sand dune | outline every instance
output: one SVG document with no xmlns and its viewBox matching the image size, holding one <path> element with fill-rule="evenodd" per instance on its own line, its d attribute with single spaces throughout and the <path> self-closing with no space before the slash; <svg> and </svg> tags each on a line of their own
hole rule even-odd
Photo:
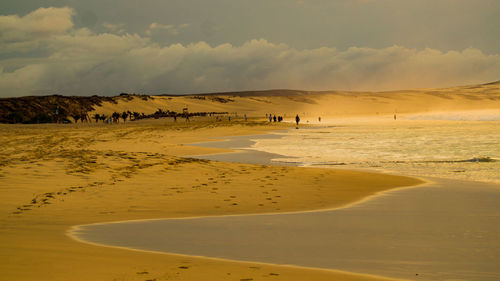
<svg viewBox="0 0 500 281">
<path fill-rule="evenodd" d="M 103 102 L 101 106 L 96 106 L 92 113 L 102 113 L 109 114 L 115 111 L 121 112 L 129 110 L 151 114 L 159 108 L 179 112 L 184 108 L 188 108 L 191 112 L 214 111 L 236 113 L 243 115 L 262 117 L 267 113 L 279 114 L 291 117 L 298 113 L 303 116 L 318 116 L 331 117 L 364 115 L 368 116 L 417 113 L 425 112 L 500 109 L 500 82 L 486 84 L 435 89 L 408 90 L 384 92 L 355 92 L 333 91 L 319 92 L 284 90 L 277 90 L 205 94 L 182 96 L 152 96 L 153 99 L 144 100 L 138 97 L 129 100 L 125 99 L 119 100 L 117 104 L 109 102 Z"/>
<path fill-rule="evenodd" d="M 73 122 L 82 115 L 92 117 L 96 114 L 104 114 L 109 117 L 113 112 L 122 112 L 127 111 L 147 114 L 152 114 L 159 109 L 182 113 L 185 108 L 190 112 L 229 112 L 232 116 L 245 114 L 250 117 L 264 117 L 266 113 L 278 114 L 289 118 L 299 114 L 307 118 L 314 117 L 370 116 L 400 114 L 425 113 L 440 111 L 463 111 L 500 109 L 500 82 L 486 84 L 436 89 L 428 89 L 406 90 L 386 92 L 362 92 L 328 91 L 319 92 L 291 90 L 276 90 L 199 94 L 176 96 L 122 94 L 114 97 L 77 97 L 57 95 L 0 99 L 0 123 L 32 123 Z"/>
</svg>

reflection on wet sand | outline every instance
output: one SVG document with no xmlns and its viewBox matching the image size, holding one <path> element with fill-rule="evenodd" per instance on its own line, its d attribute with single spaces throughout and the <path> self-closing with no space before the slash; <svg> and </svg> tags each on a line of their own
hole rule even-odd
<svg viewBox="0 0 500 281">
<path fill-rule="evenodd" d="M 73 233 L 81 239 L 95 243 L 146 250 L 247 261 L 253 261 L 334 269 L 416 280 L 475 280 L 488 281 L 499 280 L 500 274 L 497 263 L 500 258 L 500 208 L 497 203 L 500 199 L 500 186 L 492 184 L 439 180 L 435 183 L 424 187 L 389 191 L 373 199 L 351 207 L 337 210 L 299 213 L 174 219 L 91 225 L 81 227 Z"/>
</svg>

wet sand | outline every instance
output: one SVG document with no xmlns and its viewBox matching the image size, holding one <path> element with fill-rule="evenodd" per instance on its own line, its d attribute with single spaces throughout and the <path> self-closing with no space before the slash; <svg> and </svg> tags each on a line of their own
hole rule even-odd
<svg viewBox="0 0 500 281">
<path fill-rule="evenodd" d="M 281 138 L 283 136 L 271 132 L 264 135 L 255 135 L 235 136 L 227 137 L 221 140 L 213 139 L 215 141 L 190 144 L 190 146 L 231 149 L 231 152 L 197 155 L 191 157 L 214 161 L 237 163 L 257 164 L 264 165 L 291 166 L 298 166 L 297 163 L 276 162 L 271 160 L 278 158 L 283 158 L 283 156 L 279 154 L 266 152 L 250 149 L 250 147 L 256 142 L 252 139 L 270 139 Z"/>
<path fill-rule="evenodd" d="M 252 215 L 145 221 L 84 226 L 73 233 L 79 238 L 100 244 L 154 251 L 246 261 L 293 265 L 340 270 L 415 280 L 458 280 L 491 281 L 500 279 L 498 264 L 500 257 L 500 205 L 500 186 L 492 184 L 473 183 L 447 180 L 441 180 L 423 187 L 390 191 L 360 204 L 338 210 L 285 214 Z"/>
</svg>

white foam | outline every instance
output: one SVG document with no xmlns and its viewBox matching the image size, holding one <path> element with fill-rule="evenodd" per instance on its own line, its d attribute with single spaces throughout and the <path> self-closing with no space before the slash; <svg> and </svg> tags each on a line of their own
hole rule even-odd
<svg viewBox="0 0 500 281">
<path fill-rule="evenodd" d="M 363 123 L 304 130 L 290 130 L 282 139 L 267 139 L 257 140 L 252 149 L 284 155 L 284 159 L 274 159 L 278 161 L 302 163 L 307 166 L 321 166 L 335 168 L 352 168 L 373 169 L 383 171 L 392 171 L 419 176 L 432 176 L 492 182 L 500 182 L 500 161 L 466 161 L 471 159 L 490 158 L 494 160 L 500 160 L 500 121 L 482 122 L 464 122 L 460 121 L 452 122 L 402 121 L 381 124 L 373 123 Z"/>
<path fill-rule="evenodd" d="M 445 112 L 437 112 L 427 113 L 413 114 L 402 118 L 410 120 L 438 120 L 461 121 L 500 121 L 500 110 L 478 110 L 474 111 L 467 111 Z"/>
</svg>

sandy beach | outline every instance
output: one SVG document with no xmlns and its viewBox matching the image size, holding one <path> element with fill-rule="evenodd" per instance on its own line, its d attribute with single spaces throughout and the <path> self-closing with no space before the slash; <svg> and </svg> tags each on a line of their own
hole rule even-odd
<svg viewBox="0 0 500 281">
<path fill-rule="evenodd" d="M 259 134 L 274 130 L 288 128 L 287 124 L 271 125 L 261 122 L 198 122 L 173 124 L 156 121 L 113 125 L 1 125 L 2 148 L 1 192 L 2 202 L 0 280 L 200 280 L 210 276 L 210 280 L 260 280 L 270 278 L 278 280 L 382 280 L 383 278 L 331 271 L 214 260 L 190 257 L 139 252 L 87 245 L 71 239 L 65 233 L 74 225 L 125 220 L 294 211 L 328 208 L 349 204 L 384 190 L 422 183 L 418 179 L 361 172 L 216 162 L 180 157 L 190 155 L 227 151 L 219 148 L 207 148 L 183 145 L 187 143 L 207 141 L 211 138 L 247 134 Z M 255 186 L 263 190 L 259 193 L 254 192 Z"/>
<path fill-rule="evenodd" d="M 0 281 L 392 281 L 500 281 L 500 119 L 500 1 L 370 1 L 366 0 L 334 1 L 140 1 L 128 0 L 86 1 L 63 0 L 27 1 L 3 0 L 0 12 Z"/>
<path fill-rule="evenodd" d="M 121 122 L 117 124 L 92 123 L 61 124 L 0 125 L 0 138 L 2 145 L 0 153 L 0 224 L 0 280 L 201 280 L 264 280 L 382 280 L 386 278 L 326 270 L 228 261 L 134 251 L 84 244 L 70 238 L 65 232 L 77 225 L 129 220 L 291 212 L 335 208 L 359 202 L 377 193 L 401 187 L 418 185 L 423 182 L 416 178 L 353 170 L 272 165 L 262 165 L 261 160 L 269 155 L 259 155 L 255 161 L 243 153 L 237 154 L 242 162 L 255 164 L 232 163 L 189 157 L 230 152 L 225 145 L 202 146 L 189 144 L 215 141 L 225 137 L 263 134 L 296 128 L 291 119 L 298 112 L 304 112 L 301 127 L 313 126 L 318 115 L 326 112 L 324 105 L 335 104 L 324 118 L 331 118 L 346 128 L 358 119 L 393 121 L 394 108 L 408 108 L 397 117 L 414 118 L 436 113 L 427 110 L 430 105 L 438 112 L 468 112 L 489 118 L 498 114 L 498 83 L 480 86 L 406 92 L 348 94 L 339 92 L 309 95 L 305 101 L 302 94 L 288 97 L 281 94 L 262 96 L 222 96 L 225 102 L 210 97 L 156 97 L 147 101 L 137 97 L 130 99 L 119 98 L 115 103 L 104 103 L 89 114 L 109 114 L 115 111 L 127 110 L 151 113 L 160 108 L 169 108 L 179 112 L 187 105 L 190 111 L 213 111 L 230 112 L 224 118 L 196 117 L 187 122 L 181 119 L 175 122 L 170 118 Z M 284 115 L 287 122 L 270 123 L 263 118 L 268 111 Z M 228 156 L 227 160 L 234 160 L 236 156 Z M 242 117 L 246 111 L 248 121 Z M 345 112 L 337 112 L 341 106 Z"/>
<path fill-rule="evenodd" d="M 438 161 L 430 161 L 429 166 L 416 166 L 422 175 L 438 172 L 440 178 L 425 176 L 425 184 L 388 190 L 343 206 L 323 209 L 235 215 L 225 215 L 164 219 L 122 221 L 75 226 L 68 234 L 77 240 L 88 244 L 136 250 L 204 257 L 234 261 L 243 261 L 338 270 L 413 280 L 432 281 L 452 280 L 497 281 L 500 275 L 496 262 L 500 256 L 498 237 L 500 209 L 497 204 L 500 199 L 500 185 L 496 184 L 496 174 L 488 172 L 498 155 L 495 149 L 482 151 L 494 157 L 492 161 Z M 238 152 L 203 155 L 195 157 L 217 161 L 281 166 L 305 165 L 305 162 L 279 162 L 285 156 L 256 150 L 256 143 L 264 140 L 280 142 L 288 148 L 290 141 L 286 136 L 296 134 L 296 129 L 263 135 L 251 135 L 228 137 L 221 141 L 195 144 L 201 146 L 235 148 Z M 453 142 L 453 130 L 461 128 L 474 132 L 481 131 L 482 122 L 477 121 L 471 128 L 467 122 L 455 122 L 452 131 L 445 130 L 442 123 L 429 122 L 416 127 L 414 121 L 404 121 L 397 126 L 403 133 L 403 138 L 391 133 L 391 139 L 396 139 L 400 146 L 394 153 L 399 157 L 402 149 L 409 158 L 413 149 L 400 141 L 406 138 L 403 126 L 432 129 L 438 127 L 441 133 Z M 314 149 L 308 151 L 314 159 L 314 151 L 319 144 L 326 149 L 327 126 L 305 128 L 301 129 L 301 150 Z M 465 181 L 463 176 L 469 169 L 485 171 L 482 181 Z M 457 149 L 446 150 L 442 140 L 436 141 L 428 134 L 415 129 L 418 135 L 426 135 L 433 142 L 439 143 L 440 157 Z M 458 163 L 463 169 L 451 179 L 445 179 L 447 170 L 455 171 Z M 412 173 L 403 161 L 398 161 L 400 172 Z M 390 124 L 386 124 L 371 133 L 392 130 Z M 343 128 L 334 126 L 337 139 L 349 134 L 338 132 Z M 383 149 L 372 142 L 370 150 L 380 153 Z M 255 188 L 255 192 L 269 194 L 263 185 Z M 346 141 L 346 146 L 353 146 L 362 151 L 362 147 Z M 309 138 L 315 139 L 315 146 L 306 145 Z M 327 154 L 334 157 L 340 157 L 339 152 L 331 151 Z M 464 139 L 460 147 L 471 148 Z M 379 127 L 375 122 L 369 122 L 369 127 Z M 346 164 L 344 169 L 353 169 L 357 167 Z M 287 158 L 287 161 L 297 161 L 301 158 Z M 360 126 L 354 123 L 346 127 Z M 326 137 L 321 140 L 318 133 Z M 391 141 L 383 138 L 379 142 Z M 419 156 L 427 154 L 421 150 Z M 483 133 L 491 137 L 495 134 Z M 485 143 L 484 139 L 477 144 Z"/>
</svg>

